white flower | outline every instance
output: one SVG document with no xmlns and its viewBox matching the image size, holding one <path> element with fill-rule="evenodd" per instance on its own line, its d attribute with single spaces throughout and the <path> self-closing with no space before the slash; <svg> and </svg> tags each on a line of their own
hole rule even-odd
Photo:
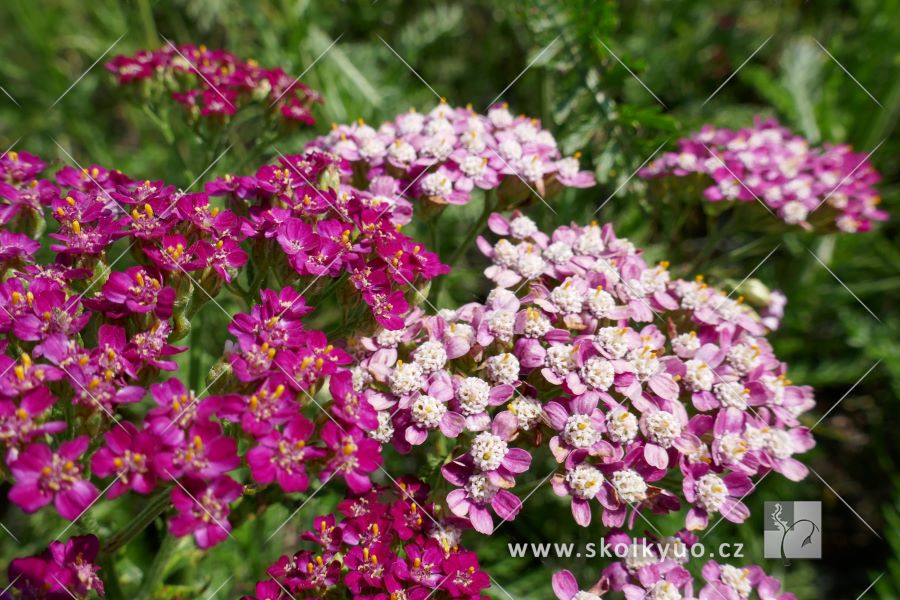
<svg viewBox="0 0 900 600">
<path fill-rule="evenodd" d="M 369 433 L 370 437 L 383 444 L 389 443 L 394 435 L 394 428 L 391 419 L 391 411 L 380 411 L 377 413 L 378 425 L 377 429 Z"/>
<path fill-rule="evenodd" d="M 459 402 L 461 412 L 465 415 L 471 415 L 478 414 L 484 411 L 488 405 L 490 390 L 490 385 L 485 381 L 476 377 L 467 377 L 459 382 L 456 394 L 457 399 Z"/>
<path fill-rule="evenodd" d="M 495 245 L 493 249 L 493 259 L 495 263 L 501 266 L 509 268 L 515 267 L 519 260 L 519 251 L 515 245 L 505 238 L 501 238 Z"/>
<path fill-rule="evenodd" d="M 421 132 L 424 126 L 425 118 L 423 115 L 415 112 L 409 112 L 399 116 L 396 120 L 397 126 L 401 134 L 405 136 L 415 135 Z"/>
<path fill-rule="evenodd" d="M 549 319 L 545 316 L 541 310 L 529 306 L 526 310 L 526 315 L 523 333 L 526 337 L 533 338 L 541 338 L 549 332 L 552 328 L 552 324 Z"/>
<path fill-rule="evenodd" d="M 602 232 L 600 228 L 594 224 L 585 229 L 577 239 L 574 248 L 579 254 L 591 256 L 598 256 L 604 250 L 605 245 L 602 239 Z"/>
<path fill-rule="evenodd" d="M 442 173 L 431 173 L 423 178 L 420 183 L 421 188 L 424 194 L 428 196 L 446 199 L 451 195 L 453 188 L 452 183 L 448 177 Z"/>
<path fill-rule="evenodd" d="M 522 156 L 522 147 L 518 142 L 512 139 L 505 139 L 499 144 L 498 149 L 499 153 L 503 160 L 507 162 L 516 161 Z"/>
<path fill-rule="evenodd" d="M 506 441 L 490 432 L 482 432 L 477 435 L 472 442 L 470 452 L 476 467 L 482 471 L 493 471 L 500 467 L 508 451 L 508 447 Z"/>
<path fill-rule="evenodd" d="M 398 361 L 389 378 L 389 385 L 392 392 L 397 395 L 405 395 L 420 389 L 425 383 L 422 370 L 420 366 L 414 362 L 410 363 L 405 363 Z"/>
<path fill-rule="evenodd" d="M 760 360 L 760 350 L 756 345 L 743 344 L 732 345 L 727 354 L 727 359 L 729 363 L 738 373 L 742 375 L 747 373 L 758 365 Z"/>
<path fill-rule="evenodd" d="M 615 372 L 611 362 L 600 357 L 590 357 L 581 368 L 581 376 L 584 382 L 593 389 L 606 390 L 612 385 L 615 376 Z"/>
<path fill-rule="evenodd" d="M 492 108 L 488 111 L 487 116 L 488 119 L 495 127 L 500 129 L 509 127 L 513 121 L 513 117 L 512 115 L 505 105 Z"/>
<path fill-rule="evenodd" d="M 587 300 L 588 308 L 593 316 L 599 319 L 606 318 L 615 307 L 615 300 L 611 294 L 598 287 L 589 291 L 587 295 Z"/>
<path fill-rule="evenodd" d="M 749 391 L 739 382 L 724 382 L 715 385 L 713 390 L 716 397 L 725 407 L 731 407 L 743 410 L 747 408 L 747 398 Z"/>
<path fill-rule="evenodd" d="M 411 414 L 414 421 L 419 425 L 428 429 L 432 429 L 438 426 L 442 418 L 447 411 L 446 405 L 439 400 L 431 396 L 422 394 L 413 403 L 411 409 Z"/>
<path fill-rule="evenodd" d="M 351 380 L 354 391 L 360 392 L 371 382 L 372 378 L 369 372 L 365 368 L 358 366 L 354 366 L 351 370 Z"/>
<path fill-rule="evenodd" d="M 538 129 L 536 126 L 536 121 L 533 119 L 529 121 L 525 119 L 514 126 L 513 132 L 518 140 L 523 143 L 529 143 L 535 141 L 538 135 Z"/>
<path fill-rule="evenodd" d="M 402 164 L 409 164 L 415 161 L 417 157 L 415 148 L 410 144 L 402 139 L 398 139 L 389 145 L 388 150 L 388 155 L 394 162 Z"/>
<path fill-rule="evenodd" d="M 647 600 L 681 600 L 683 597 L 678 589 L 674 584 L 667 581 L 657 581 L 649 591 L 647 598 Z"/>
<path fill-rule="evenodd" d="M 519 240 L 529 238 L 540 231 L 534 221 L 525 216 L 518 216 L 510 221 L 509 226 L 510 232 L 513 237 Z"/>
<path fill-rule="evenodd" d="M 578 174 L 580 167 L 578 160 L 573 157 L 565 157 L 555 162 L 557 172 L 564 178 L 574 178 Z"/>
<path fill-rule="evenodd" d="M 534 182 L 542 180 L 544 175 L 544 163 L 542 158 L 536 154 L 530 154 L 522 157 L 518 164 L 521 166 L 521 174 L 526 180 Z"/>
<path fill-rule="evenodd" d="M 628 343 L 625 336 L 630 332 L 629 328 L 623 327 L 605 327 L 598 330 L 595 336 L 595 343 L 603 350 L 614 359 L 621 358 L 628 352 Z"/>
<path fill-rule="evenodd" d="M 620 499 L 629 504 L 634 504 L 642 501 L 646 499 L 648 486 L 642 477 L 635 471 L 631 469 L 624 469 L 614 473 L 611 479 L 612 484 L 616 491 Z"/>
<path fill-rule="evenodd" d="M 647 345 L 641 348 L 633 350 L 629 355 L 630 362 L 635 374 L 640 381 L 647 381 L 662 369 L 662 364 L 656 356 L 655 351 Z"/>
<path fill-rule="evenodd" d="M 523 430 L 528 431 L 540 422 L 542 415 L 542 406 L 540 402 L 535 399 L 518 396 L 512 400 L 508 406 L 509 410 L 516 416 L 519 428 Z"/>
<path fill-rule="evenodd" d="M 384 144 L 376 137 L 373 137 L 366 140 L 359 148 L 359 153 L 361 157 L 367 160 L 376 157 L 381 156 L 385 150 Z"/>
<path fill-rule="evenodd" d="M 747 442 L 741 435 L 732 432 L 724 434 L 719 441 L 719 449 L 721 453 L 725 455 L 730 462 L 735 463 L 741 462 L 749 449 Z"/>
<path fill-rule="evenodd" d="M 486 321 L 491 332 L 503 341 L 510 341 L 513 337 L 515 321 L 516 316 L 514 312 L 510 311 L 495 310 L 490 312 L 486 316 Z"/>
<path fill-rule="evenodd" d="M 637 417 L 623 408 L 619 407 L 608 413 L 606 419 L 607 431 L 610 437 L 614 442 L 623 443 L 627 443 L 633 440 L 637 435 L 639 428 Z"/>
<path fill-rule="evenodd" d="M 563 430 L 562 435 L 563 439 L 570 445 L 576 448 L 588 448 L 597 443 L 600 439 L 601 435 L 591 423 L 590 415 L 574 414 L 569 416 Z"/>
<path fill-rule="evenodd" d="M 461 171 L 468 177 L 475 179 L 477 179 L 483 176 L 486 170 L 488 160 L 482 157 L 469 155 L 462 160 L 459 165 Z"/>
<path fill-rule="evenodd" d="M 627 569 L 632 572 L 635 572 L 641 568 L 659 562 L 658 557 L 654 554 L 650 545 L 646 543 L 633 542 L 630 546 L 624 558 L 624 561 Z"/>
<path fill-rule="evenodd" d="M 687 171 L 695 168 L 697 162 L 697 158 L 695 154 L 689 152 L 685 152 L 678 155 L 677 159 L 677 163 L 680 168 Z"/>
<path fill-rule="evenodd" d="M 749 577 L 749 571 L 745 569 L 727 565 L 720 565 L 720 577 L 721 581 L 734 590 L 741 598 L 748 598 L 752 590 L 752 584 Z"/>
<path fill-rule="evenodd" d="M 584 298 L 582 294 L 573 283 L 573 278 L 568 277 L 563 283 L 552 290 L 550 294 L 550 299 L 564 314 L 576 314 L 581 312 Z"/>
<path fill-rule="evenodd" d="M 544 252 L 544 257 L 550 262 L 557 265 L 564 264 L 571 260 L 575 256 L 570 245 L 562 241 L 555 241 Z"/>
<path fill-rule="evenodd" d="M 477 473 L 470 476 L 469 480 L 466 486 L 467 491 L 473 500 L 477 503 L 488 503 L 494 496 L 499 491 L 499 487 L 491 483 L 485 474 Z"/>
<path fill-rule="evenodd" d="M 483 134 L 482 130 L 473 128 L 468 130 L 460 136 L 460 142 L 463 147 L 473 154 L 480 154 L 486 149 L 487 143 Z"/>
<path fill-rule="evenodd" d="M 441 342 L 434 340 L 429 340 L 421 344 L 413 353 L 414 362 L 419 365 L 424 373 L 428 374 L 443 368 L 448 359 L 447 354 Z"/>
<path fill-rule="evenodd" d="M 714 373 L 707 363 L 698 359 L 690 359 L 684 363 L 685 369 L 684 379 L 693 391 L 710 391 L 714 382 Z"/>
<path fill-rule="evenodd" d="M 565 474 L 565 481 L 572 490 L 574 496 L 584 499 L 591 499 L 595 497 L 602 487 L 604 480 L 603 474 L 596 468 L 585 463 L 581 463 Z"/>
<path fill-rule="evenodd" d="M 677 437 L 678 438 L 682 432 L 682 426 L 674 414 L 660 410 L 646 414 L 645 421 L 648 433 L 648 437 L 655 443 L 664 448 L 669 448 Z"/>
<path fill-rule="evenodd" d="M 432 119 L 428 122 L 425 128 L 425 133 L 432 136 L 439 135 L 452 135 L 455 130 L 454 126 L 448 119 L 441 117 Z"/>
<path fill-rule="evenodd" d="M 695 488 L 698 502 L 707 512 L 715 512 L 722 506 L 728 497 L 728 490 L 723 480 L 718 476 L 708 472 L 695 482 Z"/>
<path fill-rule="evenodd" d="M 445 161 L 452 153 L 456 143 L 455 136 L 451 133 L 440 133 L 428 138 L 422 146 L 421 151 L 422 155 L 428 157 L 432 157 L 437 161 Z"/>
<path fill-rule="evenodd" d="M 522 252 L 519 256 L 516 267 L 520 275 L 527 279 L 533 279 L 541 275 L 546 267 L 545 262 L 538 252 Z"/>
<path fill-rule="evenodd" d="M 782 208 L 783 215 L 786 222 L 790 224 L 798 224 L 804 222 L 809 213 L 809 211 L 803 203 L 798 201 L 789 201 Z"/>
<path fill-rule="evenodd" d="M 695 332 L 694 332 L 677 335 L 672 341 L 672 348 L 675 354 L 681 357 L 687 357 L 691 356 L 699 349 L 701 345 L 700 341 Z"/>
<path fill-rule="evenodd" d="M 559 377 L 564 377 L 576 367 L 576 358 L 573 346 L 566 344 L 554 345 L 547 349 L 547 364 Z"/>
<path fill-rule="evenodd" d="M 518 359 L 511 353 L 498 354 L 487 359 L 486 364 L 487 371 L 490 379 L 496 383 L 501 384 L 513 384 L 518 380 L 520 367 Z"/>
<path fill-rule="evenodd" d="M 781 430 L 770 430 L 766 438 L 766 449 L 778 459 L 783 459 L 791 456 L 794 452 L 794 448 L 791 436 L 787 431 Z"/>
</svg>

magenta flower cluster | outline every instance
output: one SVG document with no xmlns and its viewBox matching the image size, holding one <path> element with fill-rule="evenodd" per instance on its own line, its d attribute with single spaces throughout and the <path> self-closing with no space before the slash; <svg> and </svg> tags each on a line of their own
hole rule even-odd
<svg viewBox="0 0 900 600">
<path fill-rule="evenodd" d="M 591 187 L 596 183 L 593 173 L 579 169 L 578 155 L 563 158 L 552 134 L 543 128 L 537 119 L 511 113 L 505 104 L 492 106 L 484 116 L 468 108 L 455 108 L 442 102 L 426 114 L 411 111 L 400 115 L 393 121 L 384 123 L 376 129 L 362 121 L 347 125 L 334 125 L 330 133 L 311 142 L 309 146 L 336 154 L 350 163 L 353 168 L 345 173 L 346 179 L 361 188 L 385 175 L 394 178 L 414 197 L 440 204 L 467 204 L 474 189 L 487 190 L 498 189 L 510 201 L 530 194 L 529 185 L 542 196 L 561 187 Z"/>
<path fill-rule="evenodd" d="M 47 550 L 38 555 L 11 560 L 8 570 L 8 575 L 11 582 L 10 588 L 15 589 L 18 594 L 14 597 L 24 600 L 82 600 L 95 594 L 104 596 L 104 585 L 98 574 L 100 568 L 96 563 L 99 547 L 99 541 L 94 535 L 72 537 L 68 542 L 52 541 Z M 5 591 L 0 593 L 0 598 L 11 598 Z"/>
<path fill-rule="evenodd" d="M 248 313 L 236 314 L 228 330 L 236 337 L 212 372 L 210 384 L 223 393 L 202 398 L 175 377 L 160 381 L 162 372 L 177 370 L 173 356 L 187 349 L 171 343 L 189 332 L 189 319 L 234 278 L 249 257 L 239 244 L 258 231 L 245 216 L 209 205 L 207 194 L 182 194 L 161 183 L 139 182 L 99 167 L 60 170 L 54 182 L 37 179 L 45 164 L 25 152 L 8 154 L 1 164 L 8 230 L 43 221 L 45 209 L 55 220 L 55 262 L 44 266 L 32 263 L 39 244 L 25 235 L 6 230 L 0 236 L 2 267 L 0 330 L 3 348 L 17 357 L 0 356 L 0 435 L 4 463 L 14 479 L 8 498 L 30 514 L 51 503 L 64 519 L 75 520 L 100 497 L 96 479 L 106 480 L 107 497 L 114 498 L 129 491 L 144 495 L 168 488 L 176 511 L 169 524 L 173 535 L 193 535 L 200 547 L 212 546 L 229 536 L 229 507 L 241 497 L 243 486 L 229 474 L 246 462 L 254 482 L 278 484 L 285 492 L 306 491 L 310 472 L 325 479 L 338 475 L 357 494 L 370 489 L 368 474 L 380 466 L 380 445 L 364 434 L 378 425 L 374 410 L 359 399 L 350 386 L 349 355 L 330 344 L 322 332 L 305 330 L 300 318 L 311 310 L 299 293 L 287 286 L 279 292 L 264 288 Z M 260 239 L 254 249 L 273 252 L 279 242 Z M 134 405 L 140 418 L 124 419 L 122 405 Z M 128 251 L 135 266 L 112 270 Z M 332 400 L 313 398 L 327 380 Z M 130 240 L 117 257 L 110 252 L 118 239 Z M 238 435 L 226 435 L 223 423 L 239 423 Z M 317 418 L 324 409 L 329 417 L 315 426 L 302 410 Z M 148 389 L 152 400 L 149 410 L 139 409 Z M 71 405 L 67 422 L 55 419 Z M 240 454 L 236 437 L 249 441 Z M 71 440 L 64 434 L 70 426 L 76 435 Z"/>
<path fill-rule="evenodd" d="M 804 478 L 807 469 L 793 456 L 814 446 L 811 435 L 797 418 L 814 405 L 811 388 L 793 385 L 786 377 L 786 367 L 772 352 L 761 317 L 738 299 L 732 299 L 702 281 L 671 280 L 665 263 L 649 266 L 629 240 L 616 237 L 610 225 L 565 226 L 547 236 L 526 216 L 514 212 L 511 220 L 494 213 L 488 225 L 500 238 L 493 244 L 482 238 L 478 243 L 493 263 L 484 273 L 497 284 L 485 303 L 472 303 L 429 316 L 413 313 L 404 328 L 360 339 L 356 345 L 359 366 L 352 371 L 357 389 L 378 411 L 379 426 L 373 435 L 403 452 L 438 435 L 456 441 L 442 475 L 455 489 L 446 497 L 450 510 L 485 534 L 494 531 L 493 512 L 503 521 L 514 519 L 522 503 L 511 491 L 520 475 L 529 470 L 535 448 L 547 446 L 560 466 L 550 481 L 556 494 L 570 499 L 574 520 L 587 527 L 597 507 L 606 526 L 632 525 L 639 512 L 671 513 L 687 502 L 687 528 L 704 529 L 715 514 L 740 523 L 750 514 L 740 499 L 752 489 L 752 477 L 774 470 L 793 480 Z"/>
<path fill-rule="evenodd" d="M 320 95 L 280 68 L 266 69 L 253 60 L 244 60 L 224 50 L 212 50 L 203 46 L 170 44 L 155 51 L 142 50 L 133 56 L 118 55 L 105 66 L 116 77 L 119 84 L 132 86 L 143 85 L 158 86 L 195 116 L 210 117 L 225 117 L 233 115 L 242 107 L 251 103 L 258 103 L 266 110 L 280 115 L 285 121 L 311 125 L 315 122 L 310 110 L 313 103 L 321 102 Z"/>
<path fill-rule="evenodd" d="M 888 214 L 877 208 L 881 198 L 874 186 L 880 178 L 865 154 L 856 153 L 847 145 L 829 145 L 814 147 L 805 139 L 792 133 L 773 120 L 757 120 L 753 126 L 736 131 L 707 125 L 691 137 L 679 141 L 679 151 L 664 154 L 639 172 L 642 177 L 683 176 L 702 173 L 714 182 L 703 193 L 709 201 L 762 202 L 788 224 L 811 228 L 812 224 L 835 227 L 840 231 L 852 233 L 870 230 L 873 222 L 887 220 Z"/>
<path fill-rule="evenodd" d="M 359 599 L 407 598 L 411 600 L 424 600 L 431 597 L 478 600 L 490 585 L 489 576 L 481 570 L 475 553 L 460 547 L 461 525 L 454 519 L 439 521 L 432 515 L 434 507 L 427 501 L 428 487 L 417 480 L 403 477 L 390 489 L 376 488 L 365 494 L 349 497 L 338 504 L 339 515 L 331 514 L 314 518 L 312 529 L 303 533 L 301 539 L 311 544 L 312 549 L 299 551 L 291 556 L 283 556 L 268 569 L 269 578 L 256 584 L 255 596 L 245 600 L 286 600 L 290 598 L 313 598 L 336 597 Z"/>
<path fill-rule="evenodd" d="M 361 191 L 340 183 L 338 175 L 344 162 L 324 152 L 310 151 L 303 156 L 283 156 L 278 165 L 268 165 L 259 169 L 255 176 L 227 176 L 206 184 L 208 194 L 225 197 L 226 202 L 237 214 L 242 215 L 241 233 L 253 240 L 253 254 L 263 263 L 269 263 L 279 281 L 286 281 L 297 275 L 306 276 L 315 281 L 321 278 L 337 279 L 346 275 L 379 324 L 389 329 L 401 327 L 403 315 L 410 309 L 405 295 L 415 293 L 414 286 L 449 271 L 449 267 L 441 263 L 438 256 L 398 230 L 412 219 L 411 205 L 400 194 L 395 181 L 385 177 L 372 184 L 370 191 Z"/>
<path fill-rule="evenodd" d="M 604 543 L 615 549 L 618 559 L 603 569 L 600 578 L 586 590 L 582 588 L 569 570 L 555 572 L 552 583 L 557 600 L 599 600 L 609 592 L 618 592 L 627 600 L 746 600 L 754 594 L 761 600 L 797 600 L 793 594 L 780 591 L 780 584 L 776 578 L 768 576 L 760 566 L 736 566 L 708 560 L 700 570 L 701 578 L 698 582 L 685 566 L 691 560 L 693 547 L 698 542 L 697 537 L 683 530 L 667 538 L 633 538 L 617 530 L 604 538 Z"/>
</svg>

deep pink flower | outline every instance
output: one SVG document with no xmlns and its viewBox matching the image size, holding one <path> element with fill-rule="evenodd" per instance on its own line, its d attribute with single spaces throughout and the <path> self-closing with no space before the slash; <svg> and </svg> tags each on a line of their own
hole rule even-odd
<svg viewBox="0 0 900 600">
<path fill-rule="evenodd" d="M 281 488 L 288 493 L 305 491 L 308 486 L 308 478 L 305 463 L 325 455 L 324 449 L 307 446 L 307 442 L 315 429 L 314 424 L 303 416 L 297 415 L 285 426 L 282 432 L 273 432 L 259 439 L 259 445 L 249 450 L 246 457 L 254 480 L 262 484 L 268 484 L 276 481 Z"/>
<path fill-rule="evenodd" d="M 241 496 L 242 486 L 226 475 L 221 475 L 208 484 L 194 479 L 187 479 L 183 482 L 184 488 L 177 486 L 172 489 L 172 502 L 178 513 L 169 520 L 169 530 L 178 538 L 192 533 L 198 546 L 203 549 L 211 547 L 223 541 L 230 535 L 231 525 L 228 519 L 230 504 Z"/>
<path fill-rule="evenodd" d="M 14 478 L 14 483 L 9 493 L 9 499 L 29 514 L 52 502 L 62 517 L 71 520 L 77 518 L 98 496 L 98 489 L 83 477 L 83 466 L 78 461 L 87 449 L 90 440 L 86 435 L 67 442 L 63 442 L 55 453 L 49 446 L 39 443 L 33 444 L 24 449 L 17 460 L 10 465 L 10 470 Z"/>
</svg>

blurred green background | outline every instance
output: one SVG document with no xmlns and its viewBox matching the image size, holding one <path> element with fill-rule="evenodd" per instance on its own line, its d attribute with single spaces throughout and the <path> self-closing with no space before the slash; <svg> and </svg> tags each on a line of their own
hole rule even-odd
<svg viewBox="0 0 900 600">
<path fill-rule="evenodd" d="M 790 298 L 784 326 L 771 336 L 780 357 L 789 363 L 791 380 L 815 386 L 819 405 L 809 425 L 828 413 L 815 430 L 819 446 L 805 458 L 818 474 L 795 486 L 777 475 L 767 478 L 747 501 L 755 517 L 739 528 L 723 522 L 705 542 L 744 541 L 746 559 L 780 576 L 799 598 L 856 598 L 878 579 L 864 597 L 900 598 L 900 477 L 897 472 L 900 380 L 900 245 L 898 241 L 900 137 L 896 135 L 900 106 L 900 2 L 893 0 L 698 3 L 685 0 L 617 3 L 595 0 L 548 2 L 401 1 L 349 2 L 201 0 L 110 2 L 8 0 L 0 4 L 0 87 L 0 145 L 33 151 L 60 166 L 70 162 L 57 143 L 82 164 L 103 163 L 135 176 L 187 185 L 184 162 L 207 151 L 187 134 L 169 145 L 136 105 L 127 103 L 101 65 L 114 55 L 174 43 L 206 43 L 299 75 L 327 100 L 318 110 L 317 132 L 359 116 L 375 124 L 411 107 L 427 111 L 438 99 L 394 54 L 396 50 L 447 101 L 482 109 L 515 80 L 503 97 L 518 112 L 539 116 L 568 152 L 581 150 L 601 181 L 599 188 L 567 193 L 553 201 L 556 215 L 538 203 L 528 210 L 545 227 L 586 220 L 608 199 L 597 217 L 647 249 L 650 259 L 670 259 L 681 274 L 705 273 L 723 286 L 737 284 L 777 247 L 753 276 Z M 713 246 L 708 243 L 727 215 L 705 213 L 699 188 L 650 186 L 631 174 L 656 150 L 708 122 L 735 127 L 748 126 L 755 114 L 773 116 L 814 142 L 845 142 L 868 154 L 881 174 L 884 207 L 896 217 L 865 236 L 812 235 L 767 222 L 766 215 L 737 213 L 747 227 Z M 295 534 L 335 503 L 340 491 L 329 488 L 317 495 L 270 542 L 263 541 L 306 496 L 245 522 L 228 542 L 203 555 L 183 540 L 175 562 L 160 566 L 171 597 L 236 597 L 249 591 L 271 561 L 297 546 Z M 548 598 L 551 569 L 569 567 L 585 585 L 599 574 L 599 561 L 533 561 L 509 558 L 506 542 L 595 542 L 601 532 L 576 528 L 565 505 L 544 488 L 529 498 L 522 515 L 491 538 L 468 538 L 499 585 L 493 597 Z M 785 565 L 762 559 L 760 515 L 764 500 L 823 500 L 824 558 Z M 0 569 L 12 558 L 40 550 L 65 526 L 54 518 L 28 519 L 6 505 L 3 489 L 0 518 L 22 541 L 21 547 L 0 531 Z M 137 590 L 164 536 L 159 522 L 126 549 L 116 568 L 125 590 Z M 487 291 L 478 276 L 485 262 L 472 251 L 443 288 L 441 304 L 466 302 Z M 109 533 L 128 522 L 139 504 L 127 497 L 99 504 L 84 525 Z M 208 364 L 219 354 L 226 334 L 220 325 L 205 328 L 200 341 Z M 461 231 L 477 218 L 478 205 L 445 213 L 442 231 Z M 240 140 L 208 175 L 220 175 L 249 159 Z M 278 144 L 280 152 L 298 150 L 316 132 L 306 130 Z M 417 470 L 417 465 L 392 456 L 387 467 L 393 474 Z M 438 241 L 444 257 L 453 250 L 456 240 L 447 236 Z M 526 495 L 544 476 L 535 466 L 534 480 L 521 484 Z M 674 517 L 658 524 L 666 534 L 679 527 Z"/>
</svg>

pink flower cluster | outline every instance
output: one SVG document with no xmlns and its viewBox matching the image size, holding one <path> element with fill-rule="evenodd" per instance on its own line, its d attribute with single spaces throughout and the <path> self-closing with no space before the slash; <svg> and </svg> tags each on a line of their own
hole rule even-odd
<svg viewBox="0 0 900 600">
<path fill-rule="evenodd" d="M 596 183 L 590 171 L 580 171 L 578 156 L 562 157 L 552 134 L 543 128 L 537 119 L 513 115 L 505 104 L 490 108 L 485 117 L 468 108 L 454 108 L 443 102 L 426 114 L 413 111 L 399 115 L 393 122 L 386 122 L 376 129 L 361 121 L 348 125 L 335 125 L 330 133 L 311 142 L 309 146 L 336 154 L 350 163 L 353 168 L 345 173 L 346 178 L 360 187 L 382 175 L 388 175 L 399 180 L 403 189 L 409 189 L 412 196 L 439 204 L 467 204 L 474 189 L 489 190 L 498 188 L 508 196 L 529 194 L 523 180 L 543 196 L 559 186 L 590 187 Z"/>
<path fill-rule="evenodd" d="M 8 576 L 11 583 L 8 589 L 15 589 L 17 593 L 15 597 L 24 600 L 62 600 L 71 599 L 82 600 L 96 594 L 102 597 L 105 591 L 103 583 L 98 574 L 100 567 L 95 563 L 99 549 L 99 541 L 94 535 L 71 537 L 67 542 L 54 541 L 50 543 L 49 548 L 39 555 L 11 560 L 8 570 Z M 3 591 L 0 598 L 13 598 Z"/>
<path fill-rule="evenodd" d="M 709 560 L 701 569 L 702 580 L 698 583 L 685 567 L 691 557 L 691 550 L 698 538 L 682 530 L 674 536 L 663 538 L 632 538 L 621 532 L 615 532 L 604 538 L 604 543 L 615 549 L 620 559 L 604 568 L 598 581 L 586 589 L 580 588 L 575 577 L 567 570 L 557 571 L 552 578 L 553 589 L 558 600 L 598 600 L 610 592 L 619 592 L 628 600 L 639 600 L 650 598 L 657 600 L 746 600 L 755 592 L 759 600 L 796 600 L 793 594 L 780 591 L 780 584 L 776 578 L 766 575 L 761 567 L 754 565 L 740 567 Z"/>
<path fill-rule="evenodd" d="M 395 489 L 374 489 L 367 494 L 346 498 L 338 506 L 342 519 L 333 514 L 315 517 L 312 529 L 303 533 L 301 539 L 312 544 L 313 548 L 282 557 L 268 569 L 269 579 L 257 583 L 255 596 L 244 600 L 286 600 L 290 598 L 306 598 L 343 597 L 357 599 L 384 598 L 405 598 L 421 600 L 431 597 L 477 600 L 490 584 L 488 575 L 480 570 L 476 554 L 460 547 L 461 527 L 455 520 L 439 521 L 432 516 L 433 506 L 427 503 L 428 487 L 412 478 L 400 478 Z"/>
<path fill-rule="evenodd" d="M 249 256 L 239 245 L 257 232 L 249 218 L 210 205 L 206 194 L 182 194 L 160 183 L 138 182 L 96 166 L 84 171 L 62 169 L 53 182 L 36 179 L 45 165 L 27 153 L 9 153 L 0 164 L 8 229 L 43 222 L 45 208 L 55 220 L 55 261 L 47 266 L 32 263 L 39 244 L 23 234 L 5 230 L 0 236 L 3 276 L 0 290 L 2 349 L 12 355 L 0 355 L 0 437 L 4 462 L 13 478 L 9 499 L 30 514 L 52 503 L 62 517 L 75 521 L 100 495 L 93 479 L 106 479 L 109 499 L 131 491 L 143 495 L 169 488 L 176 513 L 169 522 L 174 535 L 193 535 L 200 547 L 209 547 L 229 536 L 229 507 L 240 498 L 243 486 L 230 475 L 246 460 L 252 479 L 261 484 L 277 483 L 286 493 L 306 490 L 310 471 L 324 479 L 338 474 L 355 493 L 370 489 L 368 474 L 380 466 L 380 445 L 364 434 L 377 426 L 376 413 L 351 390 L 348 354 L 330 344 L 322 332 L 306 330 L 300 319 L 311 310 L 299 293 L 287 286 L 279 292 L 262 288 L 260 302 L 234 317 L 229 329 L 236 339 L 209 377 L 221 394 L 199 397 L 175 377 L 158 382 L 162 372 L 177 370 L 173 355 L 187 350 L 170 343 L 189 332 L 189 319 L 234 278 Z M 128 251 L 135 265 L 116 271 L 111 270 Z M 333 400 L 313 398 L 327 380 Z M 256 251 L 274 252 L 278 245 L 257 240 Z M 117 239 L 130 239 L 117 256 L 109 256 Z M 148 388 L 153 402 L 148 411 L 139 408 Z M 329 416 L 315 425 L 302 411 L 317 417 L 325 410 Z M 224 422 L 240 423 L 238 431 L 227 435 Z M 54 418 L 71 406 L 67 422 Z M 123 418 L 122 405 L 130 405 L 131 420 Z M 77 435 L 63 437 L 69 426 Z"/>
<path fill-rule="evenodd" d="M 438 256 L 398 230 L 411 220 L 411 205 L 400 196 L 396 181 L 386 177 L 374 181 L 367 192 L 339 183 L 338 172 L 342 163 L 332 155 L 312 150 L 304 155 L 281 157 L 279 164 L 262 166 L 254 176 L 226 176 L 207 184 L 206 191 L 213 196 L 224 196 L 228 205 L 242 217 L 241 233 L 253 239 L 253 254 L 263 262 L 269 262 L 279 281 L 286 281 L 297 275 L 308 276 L 313 282 L 321 278 L 337 278 L 346 275 L 379 324 L 389 329 L 401 327 L 403 315 L 410 309 L 405 294 L 415 294 L 413 286 L 450 271 L 449 267 L 441 263 Z"/>
<path fill-rule="evenodd" d="M 774 470 L 795 481 L 806 476 L 806 468 L 792 456 L 812 448 L 813 438 L 797 418 L 814 405 L 811 388 L 793 385 L 785 376 L 786 365 L 775 358 L 760 317 L 738 299 L 732 299 L 701 281 L 671 280 L 665 263 L 649 266 L 629 240 L 616 237 L 610 225 L 564 226 L 547 236 L 528 218 L 515 212 L 510 220 L 494 213 L 488 226 L 502 238 L 492 244 L 482 238 L 478 244 L 494 263 L 485 272 L 497 285 L 484 304 L 472 303 L 431 316 L 412 313 L 404 328 L 358 339 L 354 347 L 359 365 L 353 368 L 353 385 L 378 412 L 379 428 L 371 435 L 403 452 L 435 435 L 457 440 L 442 475 L 457 488 L 446 497 L 450 510 L 485 534 L 494 531 L 491 511 L 505 521 L 515 517 L 522 503 L 510 490 L 531 465 L 531 451 L 546 439 L 560 469 L 551 479 L 555 494 L 570 498 L 575 521 L 587 527 L 597 506 L 607 527 L 631 524 L 641 510 L 668 514 L 688 502 L 687 527 L 693 530 L 705 528 L 713 514 L 741 523 L 750 513 L 740 500 L 752 487 L 751 477 Z M 676 476 L 682 489 L 665 484 Z"/>
<path fill-rule="evenodd" d="M 664 154 L 639 172 L 642 177 L 683 176 L 699 173 L 712 178 L 713 184 L 705 189 L 704 196 L 711 201 L 763 202 L 786 223 L 811 228 L 810 220 L 822 225 L 830 221 L 840 231 L 852 233 L 869 230 L 873 222 L 887 220 L 887 213 L 876 208 L 881 198 L 873 185 L 881 179 L 864 154 L 856 153 L 847 145 L 826 145 L 822 147 L 811 147 L 808 141 L 794 134 L 774 121 L 757 119 L 753 127 L 734 130 L 707 125 L 691 137 L 679 141 L 679 151 Z M 814 213 L 824 205 L 829 208 L 821 222 Z"/>
<path fill-rule="evenodd" d="M 279 68 L 270 69 L 262 68 L 253 60 L 243 60 L 224 50 L 211 50 L 203 46 L 170 44 L 155 51 L 141 51 L 133 56 L 119 55 L 106 64 L 106 69 L 116 76 L 119 84 L 132 85 L 143 83 L 158 84 L 171 93 L 171 97 L 195 114 L 204 117 L 224 117 L 232 115 L 246 104 L 259 102 L 265 110 L 279 113 L 286 121 L 311 125 L 315 122 L 310 110 L 312 103 L 321 102 L 320 95 Z"/>
</svg>

